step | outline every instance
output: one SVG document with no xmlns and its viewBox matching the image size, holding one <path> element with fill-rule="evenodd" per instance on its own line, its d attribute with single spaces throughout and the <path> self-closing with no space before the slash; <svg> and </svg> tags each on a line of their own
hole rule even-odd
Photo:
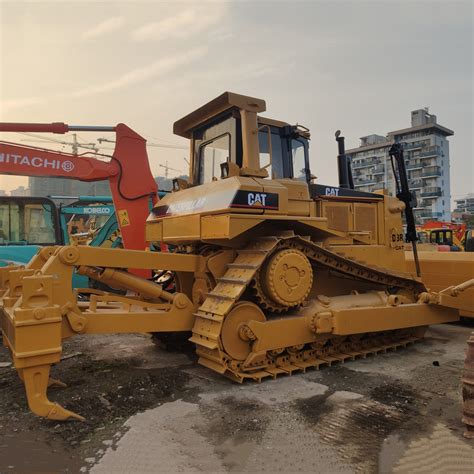
<svg viewBox="0 0 474 474">
<path fill-rule="evenodd" d="M 208 297 L 214 297 L 223 299 L 228 300 L 234 300 L 235 298 L 229 295 L 221 293 L 219 293 L 215 291 L 214 291 L 210 293 L 206 293 L 205 295 L 206 299 Z"/>
<path fill-rule="evenodd" d="M 197 319 L 197 317 L 205 319 L 216 322 L 222 322 L 223 318 L 223 316 L 214 314 L 211 314 L 203 312 L 198 312 L 200 313 L 193 313 L 193 314 Z"/>
<path fill-rule="evenodd" d="M 255 269 L 259 268 L 260 265 L 256 264 L 235 263 L 234 263 L 228 263 L 227 266 L 227 268 L 231 269 L 235 268 L 242 269 Z"/>
<path fill-rule="evenodd" d="M 207 339 L 206 338 L 193 335 L 189 340 L 191 342 L 197 345 L 199 345 L 207 348 L 208 349 L 213 350 L 218 348 L 218 345 L 216 341 L 214 341 Z"/>
<path fill-rule="evenodd" d="M 220 277 L 215 280 L 220 283 L 240 284 L 247 284 L 249 280 L 247 279 L 238 278 L 228 277 Z"/>
</svg>

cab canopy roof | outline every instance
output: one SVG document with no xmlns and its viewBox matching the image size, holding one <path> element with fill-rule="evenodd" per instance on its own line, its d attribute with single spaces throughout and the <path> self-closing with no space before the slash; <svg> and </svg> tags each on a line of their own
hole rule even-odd
<svg viewBox="0 0 474 474">
<path fill-rule="evenodd" d="M 193 130 L 214 117 L 222 113 L 235 107 L 241 109 L 258 113 L 266 110 L 266 105 L 264 100 L 229 92 L 224 93 L 174 123 L 173 130 L 174 134 L 187 138 L 191 138 Z"/>
</svg>

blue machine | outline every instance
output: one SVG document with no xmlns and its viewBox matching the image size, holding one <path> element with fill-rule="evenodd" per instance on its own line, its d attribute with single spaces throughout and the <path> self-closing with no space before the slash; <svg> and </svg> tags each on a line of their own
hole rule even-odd
<svg viewBox="0 0 474 474">
<path fill-rule="evenodd" d="M 122 242 L 111 196 L 82 196 L 66 199 L 75 199 L 70 205 L 57 207 L 52 199 L 41 197 L 28 197 L 0 196 L 0 267 L 11 264 L 26 265 L 42 246 L 65 245 L 70 244 L 70 237 L 68 231 L 68 217 L 75 215 L 108 217 L 98 228 L 89 244 L 90 246 L 115 248 L 121 246 Z M 88 287 L 88 278 L 74 273 L 73 282 L 73 287 Z M 163 197 L 166 193 L 161 191 L 159 197 Z"/>
</svg>

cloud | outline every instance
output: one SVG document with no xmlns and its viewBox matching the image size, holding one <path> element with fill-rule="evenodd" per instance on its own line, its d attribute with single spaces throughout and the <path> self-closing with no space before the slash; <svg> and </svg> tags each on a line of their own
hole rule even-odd
<svg viewBox="0 0 474 474">
<path fill-rule="evenodd" d="M 101 84 L 91 86 L 64 94 L 64 98 L 69 97 L 77 98 L 111 91 L 117 89 L 126 87 L 153 78 L 163 76 L 185 65 L 198 59 L 207 53 L 207 49 L 203 47 L 195 48 L 185 53 L 178 56 L 171 56 L 156 61 L 148 65 L 134 69 L 111 81 Z"/>
<path fill-rule="evenodd" d="M 83 33 L 82 36 L 83 39 L 92 39 L 117 30 L 124 24 L 124 19 L 121 17 L 112 17 L 107 19 L 106 19 L 96 25 Z"/>
<path fill-rule="evenodd" d="M 118 77 L 113 80 L 64 93 L 56 94 L 51 97 L 34 97 L 5 100 L 1 102 L 1 112 L 3 113 L 12 109 L 21 108 L 45 103 L 55 99 L 69 100 L 73 98 L 80 98 L 109 92 L 137 84 L 152 78 L 162 77 L 204 56 L 207 52 L 207 48 L 203 47 L 199 47 L 191 50 L 183 54 L 163 58 L 145 66 L 139 67 L 124 74 Z"/>
<path fill-rule="evenodd" d="M 5 100 L 1 100 L 0 105 L 0 116 L 14 109 L 22 108 L 32 106 L 40 105 L 46 102 L 46 99 L 42 97 L 28 97 L 24 98 Z"/>
<path fill-rule="evenodd" d="M 227 5 L 223 3 L 210 3 L 207 9 L 192 7 L 185 9 L 174 15 L 158 21 L 145 23 L 131 32 L 131 38 L 136 41 L 140 42 L 152 40 L 181 39 L 185 39 L 195 35 L 203 31 L 216 24 L 224 18 L 227 9 Z"/>
</svg>

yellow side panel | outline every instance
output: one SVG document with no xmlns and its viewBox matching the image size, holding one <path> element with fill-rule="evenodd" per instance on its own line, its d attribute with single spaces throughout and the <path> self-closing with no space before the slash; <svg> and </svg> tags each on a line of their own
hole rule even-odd
<svg viewBox="0 0 474 474">
<path fill-rule="evenodd" d="M 346 232 L 353 230 L 353 221 L 352 214 L 351 203 L 341 202 L 323 202 L 323 216 L 328 219 L 328 228 Z"/>
<path fill-rule="evenodd" d="M 201 218 L 201 235 L 202 239 L 214 239 L 229 238 L 230 229 L 229 228 L 229 215 L 209 215 Z"/>
<path fill-rule="evenodd" d="M 162 222 L 154 222 L 152 223 L 147 223 L 145 227 L 145 238 L 147 242 L 159 242 L 163 240 L 163 229 Z"/>
<path fill-rule="evenodd" d="M 309 201 L 305 201 L 289 200 L 288 205 L 288 213 L 289 215 L 300 216 L 309 216 L 310 214 L 310 203 Z"/>
<path fill-rule="evenodd" d="M 240 235 L 263 221 L 263 219 L 253 218 L 245 218 L 244 216 L 236 215 L 210 215 L 201 217 L 201 237 L 203 240 L 218 239 L 232 239 Z"/>
<path fill-rule="evenodd" d="M 354 231 L 366 231 L 370 232 L 369 243 L 377 243 L 377 204 L 373 203 L 354 203 Z"/>
<path fill-rule="evenodd" d="M 198 240 L 200 239 L 200 215 L 185 215 L 187 216 L 172 217 L 168 217 L 162 220 L 163 228 L 163 239 L 165 242 L 169 240 L 179 241 Z"/>
</svg>

